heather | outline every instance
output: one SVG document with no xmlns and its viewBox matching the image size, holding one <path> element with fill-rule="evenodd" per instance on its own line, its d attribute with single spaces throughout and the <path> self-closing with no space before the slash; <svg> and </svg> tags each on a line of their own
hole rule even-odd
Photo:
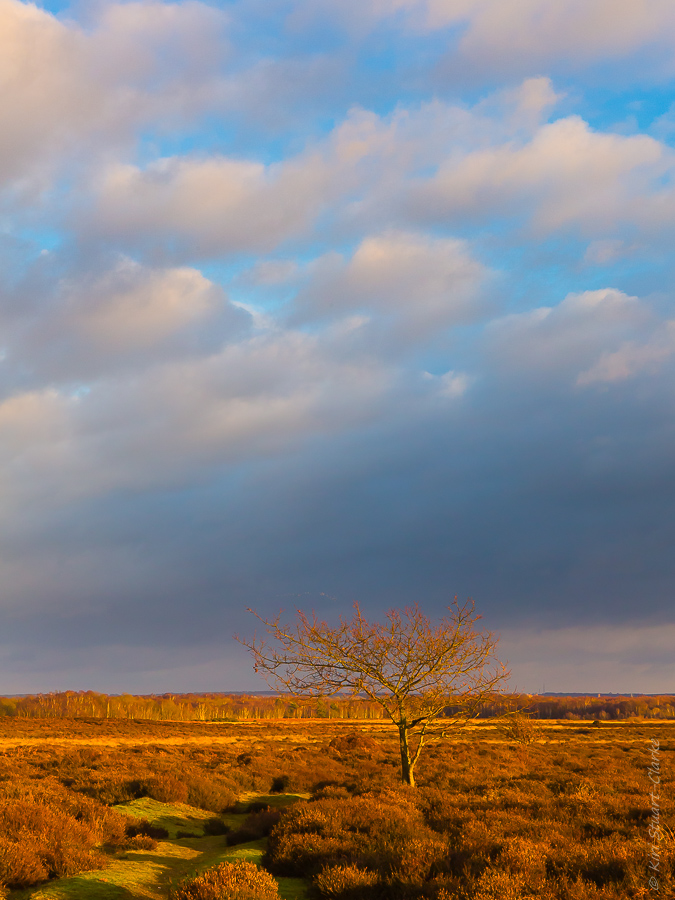
<svg viewBox="0 0 675 900">
<path fill-rule="evenodd" d="M 19 899 L 28 888 L 47 898 L 87 896 L 94 886 L 115 882 L 118 897 L 166 896 L 195 884 L 233 898 L 233 888 L 206 873 L 225 863 L 248 862 L 273 879 L 282 898 L 481 900 L 618 900 L 643 898 L 648 887 L 652 784 L 647 772 L 654 739 L 660 743 L 659 873 L 661 897 L 675 891 L 672 781 L 675 723 L 642 720 L 593 723 L 571 720 L 505 724 L 483 721 L 431 746 L 419 765 L 417 789 L 401 786 L 396 735 L 381 721 L 288 720 L 226 723 L 6 717 L 0 721 L 0 881 Z"/>
</svg>

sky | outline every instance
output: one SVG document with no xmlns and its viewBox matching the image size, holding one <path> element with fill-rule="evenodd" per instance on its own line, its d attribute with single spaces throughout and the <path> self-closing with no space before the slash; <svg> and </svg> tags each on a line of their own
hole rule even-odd
<svg viewBox="0 0 675 900">
<path fill-rule="evenodd" d="M 673 293 L 675 220 L 675 4 L 670 0 L 235 0 L 0 2 L 0 694 L 93 689 L 110 693 L 263 689 L 234 633 L 253 635 L 252 607 L 265 617 L 302 608 L 334 622 L 357 602 L 369 618 L 416 602 L 434 620 L 456 596 L 473 598 L 485 628 L 501 636 L 498 655 L 510 665 L 512 690 L 675 692 L 675 314 Z"/>
</svg>

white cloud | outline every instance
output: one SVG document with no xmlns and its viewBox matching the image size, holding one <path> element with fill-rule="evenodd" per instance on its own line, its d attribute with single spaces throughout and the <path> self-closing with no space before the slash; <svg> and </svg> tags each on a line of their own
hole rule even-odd
<svg viewBox="0 0 675 900">
<path fill-rule="evenodd" d="M 466 242 L 447 238 L 435 238 L 414 232 L 389 231 L 364 238 L 348 260 L 337 254 L 330 254 L 312 263 L 310 283 L 299 293 L 294 314 L 295 321 L 309 321 L 362 313 L 372 316 L 373 329 L 393 334 L 400 341 L 413 343 L 458 323 L 475 319 L 481 312 L 480 290 L 487 277 L 486 269 L 472 257 Z"/>
<path fill-rule="evenodd" d="M 97 200 L 94 211 L 88 215 L 86 227 L 123 241 L 129 237 L 135 242 L 156 244 L 178 238 L 194 252 L 206 254 L 269 250 L 290 236 L 303 232 L 310 224 L 331 192 L 328 169 L 319 159 L 311 158 L 270 166 L 247 160 L 212 157 L 207 159 L 175 158 L 159 160 L 144 169 L 129 165 L 116 165 L 107 169 L 97 190 Z"/>
<path fill-rule="evenodd" d="M 154 160 L 145 166 L 107 162 L 94 171 L 74 221 L 81 232 L 122 242 L 127 246 L 164 247 L 175 251 L 208 255 L 270 251 L 289 240 L 313 239 L 318 227 L 360 232 L 365 227 L 382 229 L 382 223 L 406 219 L 405 200 L 412 178 L 422 172 L 431 192 L 438 193 L 438 183 L 427 176 L 449 157 L 455 164 L 485 146 L 532 134 L 556 98 L 548 79 L 529 79 L 516 90 L 503 91 L 470 109 L 433 101 L 410 110 L 401 108 L 385 117 L 356 107 L 323 138 L 309 143 L 305 149 L 274 164 L 213 154 L 206 157 L 185 155 Z M 414 212 L 424 219 L 425 209 Z"/>
<path fill-rule="evenodd" d="M 226 18 L 217 9 L 195 2 L 171 4 L 156 2 L 105 4 L 97 8 L 103 14 L 88 32 L 72 21 L 62 21 L 34 5 L 16 0 L 0 0 L 0 185 L 35 191 L 46 187 L 59 166 L 84 157 L 94 149 L 105 154 L 128 143 L 136 126 L 159 120 L 194 116 L 210 103 L 217 92 Z"/>
<path fill-rule="evenodd" d="M 84 199 L 72 221 L 88 237 L 116 241 L 129 248 L 205 256 L 275 251 L 289 241 L 301 244 L 321 235 L 329 239 L 391 229 L 394 222 L 402 230 L 434 224 L 455 225 L 498 219 L 515 221 L 537 236 L 574 228 L 594 240 L 586 260 L 602 262 L 615 256 L 624 230 L 633 226 L 649 236 L 674 224 L 672 177 L 675 172 L 675 157 L 669 147 L 646 135 L 624 135 L 594 131 L 577 115 L 542 124 L 541 119 L 557 98 L 547 79 L 529 79 L 516 90 L 497 93 L 469 110 L 435 102 L 413 110 L 398 110 L 385 118 L 364 110 L 353 110 L 325 139 L 309 144 L 304 151 L 273 164 L 221 156 L 179 156 L 156 160 L 143 167 L 115 162 L 96 169 Z"/>
<path fill-rule="evenodd" d="M 515 0 L 500 0 L 371 0 L 367 3 L 346 3 L 342 0 L 337 6 L 357 10 L 358 22 L 371 26 L 385 18 L 397 19 L 404 28 L 427 32 L 459 26 L 462 32 L 457 49 L 453 49 L 457 66 L 481 68 L 483 76 L 487 73 L 524 72 L 556 65 L 572 70 L 610 59 L 625 64 L 625 58 L 648 48 L 657 61 L 655 76 L 672 73 L 673 34 L 675 30 L 675 10 L 670 0 Z"/>
<path fill-rule="evenodd" d="M 665 195 L 659 180 L 673 169 L 672 153 L 660 143 L 646 135 L 628 136 L 595 132 L 576 115 L 541 126 L 530 140 L 523 144 L 509 140 L 500 145 L 449 156 L 440 166 L 438 173 L 427 182 L 421 182 L 412 195 L 412 207 L 420 218 L 447 218 L 503 216 L 529 218 L 534 231 L 548 233 L 573 224 L 584 232 L 601 233 L 612 232 L 619 223 L 641 219 L 647 225 L 652 216 L 646 212 Z"/>
<path fill-rule="evenodd" d="M 161 268 L 144 266 L 122 256 L 111 268 L 100 271 L 77 273 L 58 282 L 52 295 L 43 295 L 38 307 L 18 308 L 4 321 L 7 344 L 7 372 L 20 371 L 39 381 L 84 381 L 108 376 L 117 371 L 145 369 L 162 360 L 204 355 L 240 338 L 250 325 L 250 316 L 230 303 L 224 291 L 193 268 L 183 267 Z"/>
<path fill-rule="evenodd" d="M 654 317 L 652 311 L 639 300 L 615 289 L 606 289 L 570 294 L 556 307 L 541 307 L 525 313 L 510 315 L 493 321 L 487 328 L 488 342 L 492 356 L 502 366 L 514 372 L 548 374 L 573 380 L 608 349 L 618 347 L 629 337 L 650 327 Z"/>
<path fill-rule="evenodd" d="M 582 386 L 598 383 L 604 384 L 624 381 L 641 373 L 654 373 L 659 371 L 664 363 L 675 354 L 675 321 L 669 321 L 658 327 L 650 338 L 644 343 L 629 341 L 622 344 L 617 350 L 603 353 L 598 361 L 578 376 L 577 383 Z"/>
<path fill-rule="evenodd" d="M 310 336 L 292 332 L 271 332 L 225 347 L 210 355 L 149 365 L 141 372 L 116 373 L 111 378 L 99 378 L 85 393 L 68 394 L 66 389 L 18 393 L 0 404 L 0 430 L 6 461 L 3 491 L 5 515 L 14 515 L 23 504 L 39 500 L 47 507 L 112 491 L 182 483 L 204 478 L 209 471 L 258 457 L 273 456 L 299 446 L 315 435 L 334 433 L 365 425 L 385 413 L 396 394 L 399 405 L 407 393 L 396 370 L 370 358 L 351 359 L 340 346 L 341 335 Z"/>
<path fill-rule="evenodd" d="M 93 284 L 87 286 L 87 296 L 83 296 L 82 288 L 78 286 L 79 295 L 72 298 L 74 323 L 82 339 L 92 342 L 98 349 L 130 349 L 151 347 L 213 312 L 219 300 L 219 290 L 196 269 L 180 268 L 169 270 L 146 270 L 129 260 L 123 260 L 115 270 Z"/>
</svg>

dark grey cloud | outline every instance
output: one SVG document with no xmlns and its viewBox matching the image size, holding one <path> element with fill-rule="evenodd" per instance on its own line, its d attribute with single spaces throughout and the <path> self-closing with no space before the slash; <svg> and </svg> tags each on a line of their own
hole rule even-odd
<svg viewBox="0 0 675 900">
<path fill-rule="evenodd" d="M 621 67 L 627 80 L 646 52 L 661 60 L 671 50 L 672 3 L 658 2 L 649 17 L 607 1 L 521 4 L 505 24 L 502 0 L 463 5 L 407 0 L 362 2 L 96 3 L 58 19 L 22 0 L 0 6 L 0 73 L 17 87 L 0 101 L 0 691 L 74 687 L 122 690 L 244 689 L 257 683 L 232 632 L 253 630 L 248 605 L 266 614 L 299 606 L 333 618 L 358 599 L 369 616 L 413 601 L 440 615 L 451 596 L 473 596 L 487 626 L 502 632 L 517 686 L 528 688 L 666 690 L 675 684 L 665 639 L 672 636 L 675 323 L 672 310 L 673 157 L 665 118 L 652 134 L 627 125 L 625 96 L 610 101 L 619 125 L 592 125 L 581 115 L 608 95 L 593 92 L 599 66 Z M 442 54 L 467 77 L 443 84 Z M 657 86 L 649 102 L 664 105 Z"/>
</svg>

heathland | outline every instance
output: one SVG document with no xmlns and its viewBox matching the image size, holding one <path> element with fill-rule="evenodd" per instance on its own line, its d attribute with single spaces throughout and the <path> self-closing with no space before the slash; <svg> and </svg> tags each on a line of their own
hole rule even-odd
<svg viewBox="0 0 675 900">
<path fill-rule="evenodd" d="M 432 746 L 420 762 L 417 789 L 400 785 L 398 740 L 391 726 L 376 718 L 297 718 L 252 718 L 236 721 L 188 721 L 16 714 L 0 716 L 0 879 L 10 897 L 55 900 L 189 897 L 312 898 L 429 898 L 433 900 L 515 900 L 537 897 L 552 900 L 611 900 L 675 895 L 672 779 L 675 723 L 659 717 L 538 720 L 514 726 L 481 719 Z M 209 878 L 230 884 L 233 874 L 251 882 L 252 888 L 209 888 Z M 194 882 L 190 877 L 234 861 L 241 864 Z"/>
</svg>

